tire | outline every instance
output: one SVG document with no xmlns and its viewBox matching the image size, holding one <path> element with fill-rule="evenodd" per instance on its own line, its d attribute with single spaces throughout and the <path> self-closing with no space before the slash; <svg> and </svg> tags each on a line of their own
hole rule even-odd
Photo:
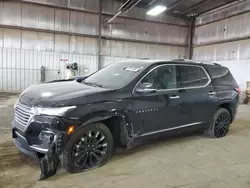
<svg viewBox="0 0 250 188">
<path fill-rule="evenodd" d="M 206 135 L 212 138 L 221 138 L 225 136 L 228 132 L 231 121 L 231 117 L 232 118 L 228 110 L 224 108 L 221 108 L 217 110 L 213 116 L 212 122 L 208 130 L 205 131 L 205 135 Z"/>
<path fill-rule="evenodd" d="M 105 164 L 111 157 L 113 153 L 114 144 L 113 137 L 109 129 L 104 124 L 100 123 L 95 123 L 84 126 L 74 133 L 68 142 L 64 150 L 62 157 L 62 165 L 68 172 L 75 173 L 85 171 L 92 169 L 97 168 Z M 90 161 L 94 162 L 92 165 Z"/>
</svg>

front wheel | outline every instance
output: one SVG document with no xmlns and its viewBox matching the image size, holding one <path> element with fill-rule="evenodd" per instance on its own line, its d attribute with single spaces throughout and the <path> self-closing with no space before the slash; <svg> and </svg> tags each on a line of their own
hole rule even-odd
<svg viewBox="0 0 250 188">
<path fill-rule="evenodd" d="M 204 133 L 210 137 L 217 138 L 225 137 L 228 132 L 231 121 L 231 116 L 228 110 L 224 108 L 219 108 L 215 113 L 213 117 L 212 122 L 209 128 L 209 129 Z"/>
<path fill-rule="evenodd" d="M 80 172 L 99 167 L 105 164 L 112 155 L 113 151 L 114 144 L 113 143 L 113 139 L 112 135 L 110 131 L 104 124 L 100 123 L 94 123 L 85 126 L 80 129 L 73 135 L 68 142 L 63 154 L 63 158 L 62 162 L 65 169 L 70 172 Z"/>
</svg>

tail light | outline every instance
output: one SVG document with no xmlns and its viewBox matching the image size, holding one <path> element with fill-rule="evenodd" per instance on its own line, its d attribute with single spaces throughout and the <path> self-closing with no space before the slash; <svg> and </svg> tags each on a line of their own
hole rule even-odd
<svg viewBox="0 0 250 188">
<path fill-rule="evenodd" d="M 237 93 L 240 94 L 241 93 L 241 89 L 239 88 L 235 88 L 235 91 L 239 92 Z"/>
</svg>

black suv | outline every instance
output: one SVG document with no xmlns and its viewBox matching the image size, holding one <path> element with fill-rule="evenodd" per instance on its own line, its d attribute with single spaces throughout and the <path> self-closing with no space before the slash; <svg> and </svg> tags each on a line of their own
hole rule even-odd
<svg viewBox="0 0 250 188">
<path fill-rule="evenodd" d="M 97 167 L 102 165 L 112 156 L 115 147 L 132 148 L 137 142 L 154 137 L 158 137 L 166 133 L 170 134 L 199 131 L 204 132 L 211 137 L 218 138 L 225 136 L 228 132 L 229 126 L 234 120 L 239 102 L 239 96 L 240 90 L 238 85 L 228 69 L 215 63 L 197 62 L 182 60 L 164 61 L 142 60 L 135 60 L 111 64 L 89 76 L 67 81 L 54 82 L 31 86 L 24 91 L 15 105 L 15 117 L 12 123 L 14 143 L 20 151 L 36 158 L 47 153 L 51 143 L 55 139 L 55 135 L 59 135 L 56 142 L 57 150 L 60 154 L 63 165 L 68 171 L 75 172 Z"/>
</svg>

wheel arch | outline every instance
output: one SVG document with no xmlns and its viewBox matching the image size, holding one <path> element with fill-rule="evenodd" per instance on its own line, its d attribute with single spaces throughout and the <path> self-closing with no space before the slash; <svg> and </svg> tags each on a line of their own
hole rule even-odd
<svg viewBox="0 0 250 188">
<path fill-rule="evenodd" d="M 233 120 L 233 101 L 227 100 L 226 101 L 222 101 L 218 104 L 217 109 L 222 108 L 224 108 L 228 110 L 230 114 L 231 118 L 231 124 Z"/>
<path fill-rule="evenodd" d="M 116 145 L 123 146 L 127 148 L 131 148 L 132 147 L 134 142 L 133 133 L 133 129 L 132 125 L 129 120 L 126 116 L 125 114 L 117 112 L 111 112 L 113 113 L 107 112 L 96 112 L 92 114 L 89 114 L 88 118 L 84 118 L 81 125 L 77 127 L 77 128 L 72 135 L 84 126 L 88 125 L 89 124 L 100 122 L 107 126 L 112 134 Z"/>
</svg>

